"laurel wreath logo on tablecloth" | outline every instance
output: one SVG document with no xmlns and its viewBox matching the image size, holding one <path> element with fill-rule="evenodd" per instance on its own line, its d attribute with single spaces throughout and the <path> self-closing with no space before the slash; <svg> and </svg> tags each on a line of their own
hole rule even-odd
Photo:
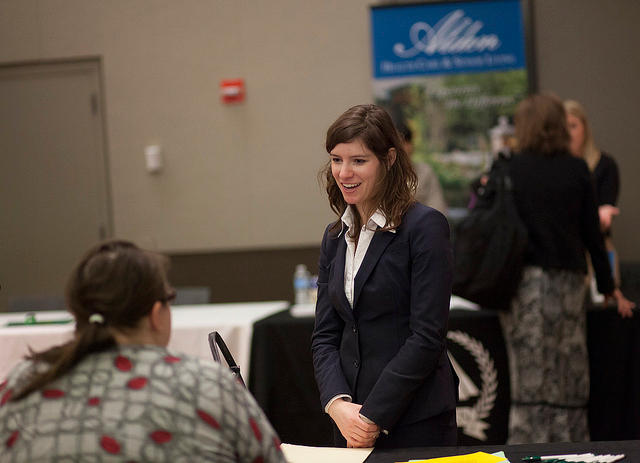
<svg viewBox="0 0 640 463">
<path fill-rule="evenodd" d="M 497 372 L 489 352 L 484 347 L 481 342 L 462 331 L 450 331 L 446 337 L 455 342 L 467 350 L 474 358 L 479 368 L 482 384 L 481 390 L 478 399 L 473 407 L 466 406 L 458 407 L 456 411 L 458 424 L 466 435 L 485 441 L 487 437 L 485 432 L 489 425 L 484 419 L 488 417 L 494 406 L 497 394 Z"/>
</svg>

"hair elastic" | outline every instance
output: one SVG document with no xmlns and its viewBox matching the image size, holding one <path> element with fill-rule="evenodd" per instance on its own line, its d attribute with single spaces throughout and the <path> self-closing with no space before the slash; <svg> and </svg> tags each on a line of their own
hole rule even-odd
<svg viewBox="0 0 640 463">
<path fill-rule="evenodd" d="M 103 316 L 101 314 L 97 313 L 93 313 L 88 319 L 89 323 L 91 323 L 104 324 L 105 320 Z"/>
</svg>

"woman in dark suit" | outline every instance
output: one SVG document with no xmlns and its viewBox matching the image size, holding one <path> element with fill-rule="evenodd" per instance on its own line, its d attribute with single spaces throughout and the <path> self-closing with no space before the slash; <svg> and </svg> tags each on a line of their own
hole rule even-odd
<svg viewBox="0 0 640 463">
<path fill-rule="evenodd" d="M 379 448 L 442 445 L 455 445 L 457 432 L 455 412 L 457 381 L 447 356 L 445 343 L 452 281 L 452 254 L 447 220 L 439 211 L 414 202 L 416 177 L 390 116 L 375 104 L 351 107 L 333 123 L 327 132 L 326 147 L 330 160 L 324 172 L 330 206 L 340 218 L 328 226 L 323 237 L 319 264 L 318 297 L 312 347 L 315 373 L 324 409 L 337 425 L 336 444 L 351 447 L 369 447 L 374 445 Z"/>
</svg>

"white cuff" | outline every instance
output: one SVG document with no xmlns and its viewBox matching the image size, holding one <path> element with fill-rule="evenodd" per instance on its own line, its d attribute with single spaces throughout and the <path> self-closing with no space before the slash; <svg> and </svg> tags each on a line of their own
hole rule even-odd
<svg viewBox="0 0 640 463">
<path fill-rule="evenodd" d="M 359 417 L 364 421 L 369 424 L 373 424 L 375 425 L 376 423 L 367 417 L 359 413 Z M 387 429 L 382 429 L 381 432 L 387 435 L 389 434 Z"/>
<path fill-rule="evenodd" d="M 339 399 L 343 399 L 349 402 L 352 402 L 352 398 L 350 395 L 346 394 L 340 394 L 335 396 L 327 403 L 327 404 L 324 409 L 325 413 L 329 414 L 328 413 L 328 411 L 330 407 L 335 401 Z"/>
</svg>

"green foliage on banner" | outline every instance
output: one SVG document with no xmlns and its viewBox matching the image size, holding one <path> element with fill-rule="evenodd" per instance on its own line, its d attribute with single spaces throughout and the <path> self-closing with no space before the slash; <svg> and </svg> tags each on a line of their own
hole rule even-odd
<svg viewBox="0 0 640 463">
<path fill-rule="evenodd" d="M 468 201 L 470 183 L 489 168 L 492 159 L 491 150 L 490 130 L 497 125 L 500 115 L 512 119 L 516 105 L 527 95 L 528 85 L 526 70 L 521 70 L 408 78 L 389 83 L 382 80 L 374 82 L 375 102 L 385 107 L 396 122 L 406 124 L 413 132 L 414 160 L 429 163 L 437 174 L 450 207 L 465 207 Z"/>
</svg>

